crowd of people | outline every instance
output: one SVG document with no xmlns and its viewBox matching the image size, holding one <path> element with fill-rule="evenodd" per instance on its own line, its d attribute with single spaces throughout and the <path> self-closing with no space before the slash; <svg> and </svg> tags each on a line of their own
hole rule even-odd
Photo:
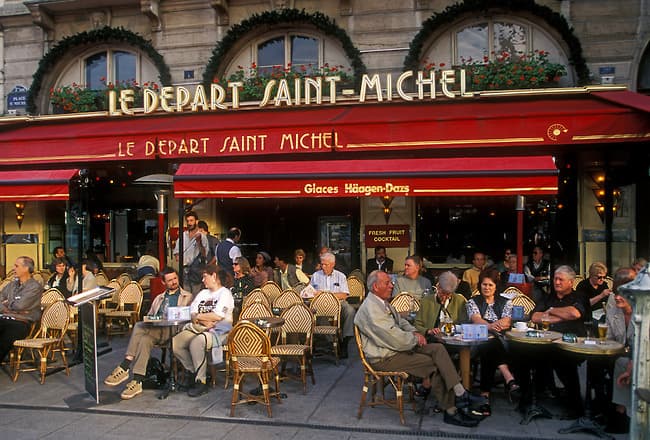
<svg viewBox="0 0 650 440">
<path fill-rule="evenodd" d="M 273 255 L 263 250 L 256 251 L 254 264 L 244 257 L 238 245 L 242 233 L 237 227 L 229 229 L 226 240 L 219 242 L 210 235 L 206 224 L 191 210 L 185 217 L 187 227 L 183 239 L 182 287 L 178 271 L 170 267 L 161 268 L 155 256 L 138 262 L 138 273 L 160 276 L 166 290 L 152 301 L 148 316 L 162 316 L 165 307 L 190 306 L 191 321 L 174 336 L 169 327 L 153 327 L 138 323 L 133 329 L 124 358 L 105 379 L 105 385 L 114 386 L 127 382 L 121 397 L 129 400 L 141 394 L 152 347 L 164 346 L 173 338 L 173 352 L 188 373 L 184 382 L 190 397 L 197 397 L 208 391 L 206 376 L 207 364 L 222 362 L 223 346 L 232 327 L 235 303 L 268 281 L 274 281 L 283 289 L 309 286 L 315 294 L 331 291 L 341 302 L 341 357 L 345 358 L 356 326 L 360 333 L 365 357 L 376 370 L 405 371 L 419 380 L 417 395 L 425 399 L 432 392 L 447 424 L 474 426 L 492 413 L 490 398 L 497 377 L 501 376 L 507 396 L 518 399 L 522 411 L 535 393 L 560 394 L 555 377 L 560 381 L 567 410 L 571 416 L 581 416 L 583 408 L 578 376 L 579 361 L 544 348 L 532 356 L 523 356 L 507 344 L 505 334 L 515 322 L 512 299 L 501 294 L 506 287 L 523 280 L 531 284 L 535 308 L 523 320 L 565 334 L 584 336 L 597 319 L 607 324 L 607 337 L 633 349 L 632 305 L 617 291 L 620 286 L 632 280 L 648 262 L 639 258 L 632 266 L 619 269 L 614 273 L 612 286 L 607 284 L 607 268 L 601 261 L 591 264 L 585 279 L 577 284 L 574 268 L 562 265 L 553 269 L 540 248 L 535 247 L 522 275 L 516 273 L 516 255 L 506 251 L 502 264 L 491 264 L 484 253 L 475 252 L 471 267 L 460 276 L 448 270 L 433 278 L 426 274 L 420 256 L 407 256 L 401 274 L 394 274 L 395 265 L 382 246 L 375 249 L 375 256 L 367 261 L 367 297 L 357 310 L 347 300 L 350 294 L 347 275 L 336 268 L 336 256 L 326 248 L 322 249 L 318 263 L 310 270 L 303 250 Z M 66 297 L 97 285 L 94 274 L 98 269 L 95 261 L 85 260 L 77 267 L 57 248 L 52 264 L 52 274 L 43 287 L 33 279 L 34 261 L 28 257 L 19 257 L 14 264 L 15 279 L 0 292 L 0 361 L 6 356 L 16 339 L 24 338 L 41 314 L 40 299 L 45 287 L 57 287 Z M 609 402 L 598 409 L 608 418 L 612 432 L 625 431 L 630 403 L 630 381 L 633 365 L 629 351 L 611 364 L 590 369 L 591 383 L 600 402 Z M 464 388 L 450 355 L 440 339 L 442 325 L 446 322 L 484 324 L 493 338 L 478 347 L 473 355 L 480 361 L 477 395 Z M 412 321 L 397 313 L 390 300 L 402 292 L 408 292 L 419 304 L 419 310 Z M 531 372 L 534 367 L 538 373 L 533 384 Z M 173 254 L 179 258 L 178 243 Z"/>
</svg>

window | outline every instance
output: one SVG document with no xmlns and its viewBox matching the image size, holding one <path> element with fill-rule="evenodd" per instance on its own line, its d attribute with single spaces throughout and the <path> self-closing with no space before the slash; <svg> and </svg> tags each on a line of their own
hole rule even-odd
<svg viewBox="0 0 650 440">
<path fill-rule="evenodd" d="M 302 35 L 284 35 L 267 40 L 257 45 L 257 64 L 259 73 L 271 73 L 274 66 L 281 66 L 285 67 L 290 65 L 295 70 L 300 69 L 300 66 L 305 66 L 307 73 L 321 65 L 319 53 L 320 43 L 318 39 Z"/>
<path fill-rule="evenodd" d="M 87 88 L 94 89 L 99 89 L 103 88 L 104 84 L 109 82 L 116 83 L 122 81 L 137 80 L 138 76 L 137 67 L 137 56 L 129 52 L 117 50 L 109 50 L 109 51 L 97 53 L 90 56 L 85 59 L 84 67 L 85 75 L 85 84 Z"/>
<path fill-rule="evenodd" d="M 533 49 L 529 36 L 531 33 L 528 25 L 505 21 L 486 20 L 487 21 L 467 26 L 456 32 L 455 39 L 456 54 L 454 62 L 459 63 L 463 60 L 479 60 L 486 56 L 493 58 L 495 53 L 508 52 L 513 55 L 528 53 Z"/>
</svg>

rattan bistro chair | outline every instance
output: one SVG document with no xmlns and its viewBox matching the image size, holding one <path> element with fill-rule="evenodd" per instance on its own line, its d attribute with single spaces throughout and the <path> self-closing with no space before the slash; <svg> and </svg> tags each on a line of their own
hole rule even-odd
<svg viewBox="0 0 650 440">
<path fill-rule="evenodd" d="M 350 294 L 348 298 L 348 302 L 354 306 L 352 307 L 358 308 L 360 304 L 365 298 L 365 287 L 362 280 L 356 277 L 348 277 L 347 281 Z"/>
<path fill-rule="evenodd" d="M 316 325 L 314 329 L 314 335 L 320 335 L 331 338 L 335 360 L 335 364 L 338 365 L 339 357 L 340 321 L 341 306 L 337 297 L 333 294 L 329 292 L 323 292 L 314 297 L 310 304 L 310 309 L 315 312 L 316 321 Z"/>
<path fill-rule="evenodd" d="M 270 402 L 269 382 L 272 373 L 275 377 L 275 387 L 274 396 L 281 402 L 279 391 L 279 376 L 277 368 L 280 359 L 271 355 L 271 348 L 270 341 L 266 333 L 253 323 L 246 321 L 241 321 L 234 326 L 229 335 L 228 344 L 233 374 L 233 389 L 230 416 L 234 416 L 236 406 L 243 403 L 255 402 L 263 404 L 267 407 L 268 417 L 273 417 Z M 242 390 L 242 381 L 247 374 L 255 375 L 259 380 L 262 390 L 261 396 L 248 393 Z"/>
<path fill-rule="evenodd" d="M 119 302 L 116 310 L 105 313 L 106 327 L 106 334 L 109 341 L 113 334 L 124 333 L 129 333 L 139 318 L 141 305 L 143 300 L 143 294 L 142 289 L 137 282 L 133 281 L 122 288 L 119 294 Z M 117 332 L 114 328 L 115 321 L 117 321 L 120 328 Z M 122 320 L 125 324 L 126 330 L 122 331 Z"/>
<path fill-rule="evenodd" d="M 512 300 L 513 306 L 519 306 L 523 307 L 525 316 L 528 317 L 534 309 L 536 305 L 532 299 L 526 295 L 522 293 L 523 294 L 517 294 Z"/>
<path fill-rule="evenodd" d="M 288 290 L 283 291 L 281 295 L 276 298 L 272 305 L 272 309 L 278 309 L 282 310 L 286 309 L 295 304 L 303 304 L 303 301 L 297 293 L 291 289 L 286 289 Z"/>
<path fill-rule="evenodd" d="M 314 385 L 315 381 L 312 364 L 312 339 L 315 323 L 315 318 L 312 312 L 301 302 L 295 303 L 284 310 L 281 316 L 285 321 L 281 328 L 281 339 L 280 344 L 271 347 L 271 355 L 280 357 L 283 362 L 283 373 L 286 361 L 297 361 L 300 366 L 300 379 L 303 385 L 303 394 L 305 394 L 307 386 L 306 375 L 309 372 Z M 296 338 L 295 343 L 288 343 L 288 338 Z"/>
<path fill-rule="evenodd" d="M 64 301 L 65 299 L 64 295 L 56 288 L 50 288 L 42 294 L 41 301 L 41 308 L 44 309 L 53 303 L 57 301 Z"/>
<path fill-rule="evenodd" d="M 38 332 L 34 338 L 24 339 L 14 341 L 11 359 L 13 373 L 12 380 L 16 383 L 20 372 L 33 371 L 40 371 L 40 383 L 43 384 L 48 366 L 48 358 L 51 352 L 59 352 L 62 363 L 68 376 L 69 376 L 69 370 L 63 343 L 70 317 L 69 307 L 65 301 L 55 301 L 46 308 L 41 317 L 40 328 Z M 30 359 L 21 359 L 26 349 L 30 354 Z M 28 367 L 20 367 L 24 364 L 32 364 Z"/>
<path fill-rule="evenodd" d="M 271 307 L 271 303 L 268 298 L 261 289 L 257 288 L 248 293 L 244 298 L 242 302 L 242 307 L 241 305 L 242 312 L 246 308 L 252 303 L 259 302 L 265 305 L 270 309 Z"/>
<path fill-rule="evenodd" d="M 361 419 L 364 407 L 369 406 L 386 405 L 390 407 L 398 409 L 401 425 L 405 425 L 403 397 L 403 389 L 406 384 L 409 388 L 409 401 L 415 411 L 415 404 L 413 386 L 412 382 L 406 380 L 410 377 L 407 372 L 401 371 L 378 371 L 373 369 L 366 359 L 364 354 L 361 333 L 355 324 L 354 329 L 355 338 L 362 363 L 364 371 L 364 383 L 357 417 Z M 386 380 L 390 383 L 395 393 L 395 399 L 386 399 L 385 390 Z M 381 397 L 377 397 L 377 389 L 378 385 L 381 393 Z M 370 389 L 370 401 L 367 400 L 367 394 Z"/>
<path fill-rule="evenodd" d="M 273 281 L 266 281 L 260 288 L 268 298 L 270 304 L 273 304 L 274 300 L 282 293 L 282 289 L 278 284 Z"/>
<path fill-rule="evenodd" d="M 407 292 L 401 292 L 390 301 L 391 305 L 395 308 L 398 313 L 402 313 L 414 311 L 415 312 L 419 311 L 420 307 L 420 301 L 409 293 Z"/>
</svg>

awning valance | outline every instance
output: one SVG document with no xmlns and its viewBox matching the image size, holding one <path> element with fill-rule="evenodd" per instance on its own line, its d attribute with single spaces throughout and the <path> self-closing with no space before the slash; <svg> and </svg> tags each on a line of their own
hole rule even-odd
<svg viewBox="0 0 650 440">
<path fill-rule="evenodd" d="M 65 169 L 61 170 L 41 170 L 19 171 L 10 171 L 0 172 L 0 202 L 34 201 L 55 200 L 67 200 L 69 197 L 69 182 L 72 177 L 77 174 L 78 169 Z"/>
<path fill-rule="evenodd" d="M 557 171 L 552 156 L 527 156 L 523 157 L 490 157 L 376 160 L 337 160 L 317 161 L 181 164 L 174 178 L 175 197 L 179 198 L 314 197 L 410 196 L 477 196 L 551 194 L 557 193 Z"/>
<path fill-rule="evenodd" d="M 101 117 L 69 119 L 42 119 L 0 126 L 0 167 L 28 166 L 34 164 L 69 164 L 76 167 L 79 163 L 160 159 L 179 162 L 187 160 L 218 161 L 226 157 L 238 160 L 301 160 L 310 156 L 326 154 L 333 149 L 343 154 L 405 154 L 411 150 L 428 157 L 485 155 L 552 154 L 571 146 L 602 143 L 645 143 L 650 137 L 650 119 L 644 109 L 650 108 L 650 97 L 629 92 L 613 91 L 567 95 L 437 100 L 421 102 L 344 103 L 333 105 L 290 107 L 275 109 L 261 108 L 232 109 L 203 113 L 155 114 L 130 117 Z"/>
</svg>

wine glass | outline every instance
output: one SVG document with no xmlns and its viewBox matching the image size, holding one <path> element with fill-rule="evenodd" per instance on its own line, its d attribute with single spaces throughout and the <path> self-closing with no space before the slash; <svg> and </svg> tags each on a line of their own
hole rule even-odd
<svg viewBox="0 0 650 440">
<path fill-rule="evenodd" d="M 593 332 L 593 322 L 590 318 L 590 320 L 584 322 L 584 326 L 586 331 L 586 340 L 590 340 L 592 336 Z"/>
</svg>

